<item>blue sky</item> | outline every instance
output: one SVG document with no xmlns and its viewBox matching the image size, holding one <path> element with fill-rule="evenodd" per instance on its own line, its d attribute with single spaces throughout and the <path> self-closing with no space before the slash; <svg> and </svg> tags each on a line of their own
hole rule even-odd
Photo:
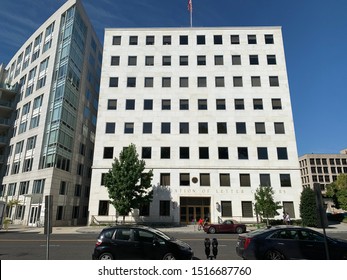
<svg viewBox="0 0 347 280">
<path fill-rule="evenodd" d="M 282 26 L 295 129 L 299 156 L 309 153 L 336 153 L 347 147 L 347 91 L 346 87 L 347 75 L 347 0 L 197 0 L 193 0 L 193 26 L 198 27 L 223 26 Z M 82 0 L 84 6 L 101 41 L 105 27 L 189 27 L 189 13 L 187 9 L 187 0 Z M 6 65 L 18 49 L 38 27 L 66 1 L 62 0 L 1 0 L 0 21 L 0 61 Z"/>
</svg>

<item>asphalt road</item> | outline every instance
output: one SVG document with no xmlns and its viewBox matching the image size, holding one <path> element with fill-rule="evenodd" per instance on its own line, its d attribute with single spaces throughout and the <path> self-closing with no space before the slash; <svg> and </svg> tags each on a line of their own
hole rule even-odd
<svg viewBox="0 0 347 280">
<path fill-rule="evenodd" d="M 47 240 L 46 235 L 36 233 L 20 232 L 0 232 L 0 233 L 0 260 L 44 260 L 48 259 L 55 260 L 90 260 L 98 234 L 97 233 L 69 234 L 50 234 L 49 248 L 47 246 Z M 204 250 L 204 238 L 217 238 L 218 242 L 218 252 L 217 259 L 222 260 L 240 260 L 235 251 L 238 234 L 207 234 L 202 232 L 192 233 L 172 232 L 168 234 L 186 242 L 193 248 L 196 259 L 206 260 L 206 256 Z M 332 237 L 347 239 L 347 233 L 335 233 L 329 235 Z"/>
</svg>

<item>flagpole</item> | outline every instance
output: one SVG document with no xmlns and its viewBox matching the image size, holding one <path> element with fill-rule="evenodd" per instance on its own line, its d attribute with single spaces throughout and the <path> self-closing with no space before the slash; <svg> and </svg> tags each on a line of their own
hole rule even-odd
<svg viewBox="0 0 347 280">
<path fill-rule="evenodd" d="M 192 0 L 188 0 L 188 9 L 190 13 L 190 27 L 194 26 L 193 25 L 193 20 L 192 15 L 193 7 Z"/>
</svg>

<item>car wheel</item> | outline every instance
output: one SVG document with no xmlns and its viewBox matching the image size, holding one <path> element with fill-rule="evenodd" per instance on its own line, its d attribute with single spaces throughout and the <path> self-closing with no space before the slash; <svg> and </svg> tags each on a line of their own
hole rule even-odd
<svg viewBox="0 0 347 280">
<path fill-rule="evenodd" d="M 269 260 L 283 260 L 285 259 L 284 255 L 279 252 L 275 250 L 271 250 L 266 253 L 266 257 L 265 258 Z"/>
<path fill-rule="evenodd" d="M 101 260 L 113 260 L 113 257 L 111 253 L 102 253 L 99 258 Z"/>
<path fill-rule="evenodd" d="M 171 253 L 168 253 L 164 255 L 163 260 L 176 260 L 175 256 Z"/>
<path fill-rule="evenodd" d="M 209 233 L 214 234 L 216 231 L 217 230 L 213 227 L 210 227 L 208 231 Z"/>
<path fill-rule="evenodd" d="M 243 229 L 241 227 L 237 227 L 236 230 L 237 235 L 238 234 L 242 234 L 243 233 Z"/>
</svg>

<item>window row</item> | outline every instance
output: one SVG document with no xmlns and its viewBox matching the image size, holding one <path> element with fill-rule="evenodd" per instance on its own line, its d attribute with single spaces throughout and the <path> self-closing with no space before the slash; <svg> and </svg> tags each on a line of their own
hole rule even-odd
<svg viewBox="0 0 347 280">
<path fill-rule="evenodd" d="M 225 42 L 229 41 L 228 44 L 251 44 L 251 45 L 260 43 L 267 44 L 274 44 L 274 38 L 273 34 L 261 34 L 263 35 L 251 34 L 247 35 L 231 34 L 230 36 L 218 34 L 209 36 L 203 35 L 190 36 L 186 35 L 180 35 L 174 38 L 170 35 L 157 36 L 153 35 L 140 36 L 134 35 L 126 36 L 116 35 L 112 36 L 112 45 L 122 45 L 125 39 L 128 45 L 155 45 L 157 40 L 161 45 L 189 45 L 189 41 L 194 42 L 191 44 L 202 45 L 209 45 L 213 43 L 215 45 L 221 45 Z"/>
<path fill-rule="evenodd" d="M 158 77 L 161 81 L 161 87 L 165 88 L 178 87 L 183 88 L 187 88 L 191 86 L 189 77 L 180 77 L 177 80 L 177 85 L 173 83 L 174 78 L 170 77 Z M 243 76 L 233 76 L 230 82 L 233 87 L 243 87 L 248 85 L 245 80 Z M 216 76 L 213 83 L 215 87 L 228 87 L 229 80 L 222 76 Z M 194 86 L 201 88 L 208 87 L 208 80 L 211 80 L 206 77 L 197 77 L 194 82 Z M 124 85 L 129 88 L 134 88 L 138 86 L 138 79 L 135 77 L 126 77 Z M 262 84 L 262 80 L 260 76 L 250 76 L 250 87 L 261 87 L 264 82 L 264 80 Z M 142 81 L 143 87 L 148 88 L 153 88 L 155 84 L 155 77 L 145 77 Z M 269 76 L 266 84 L 271 87 L 279 87 L 280 85 L 278 76 Z M 109 77 L 109 88 L 116 88 L 120 86 L 120 77 Z"/>
<path fill-rule="evenodd" d="M 180 99 L 178 104 L 173 104 L 171 99 L 161 99 L 160 110 L 168 110 L 175 109 L 175 106 L 179 106 L 179 110 L 189 110 L 190 106 L 191 100 L 187 99 Z M 262 98 L 252 98 L 253 110 L 264 110 L 264 103 Z M 209 102 L 213 102 L 206 99 L 196 99 L 197 110 L 208 110 L 208 106 Z M 282 110 L 282 102 L 280 98 L 271 98 L 271 106 L 272 110 Z M 125 110 L 136 110 L 136 99 L 126 99 L 124 104 Z M 216 99 L 215 108 L 217 110 L 227 110 L 227 104 L 225 99 Z M 108 99 L 107 104 L 107 110 L 118 110 L 118 99 Z M 245 104 L 244 99 L 234 99 L 234 110 L 245 110 Z M 153 110 L 153 99 L 144 99 L 143 102 L 143 110 Z"/>
<path fill-rule="evenodd" d="M 196 127 L 194 123 L 194 128 L 197 134 L 210 134 L 208 133 L 217 134 L 226 134 L 230 133 L 228 129 L 228 122 L 217 122 L 215 126 L 211 128 L 208 122 L 198 122 Z M 190 134 L 191 130 L 192 122 L 179 122 L 176 133 L 183 134 Z M 265 122 L 254 122 L 254 134 L 267 134 L 267 129 L 271 130 Z M 235 122 L 235 134 L 247 134 L 247 122 Z M 160 127 L 160 133 L 159 131 L 156 133 L 167 134 L 172 134 L 171 122 L 161 122 Z M 283 122 L 273 122 L 273 130 L 275 134 L 285 134 L 285 127 Z M 152 122 L 142 122 L 142 134 L 152 134 L 154 126 Z M 116 122 L 106 122 L 105 127 L 105 134 L 116 134 Z M 123 132 L 125 134 L 134 134 L 134 122 L 125 122 Z"/>
<path fill-rule="evenodd" d="M 245 56 L 237 55 L 232 55 L 228 58 L 229 62 L 225 61 L 226 60 L 224 55 L 215 55 L 211 57 L 204 55 L 197 55 L 195 64 L 199 66 L 204 66 L 212 64 L 217 65 L 222 65 L 231 63 L 231 65 L 243 65 L 246 63 L 241 63 Z M 248 55 L 248 61 L 247 65 L 257 65 L 262 64 L 273 65 L 277 65 L 277 60 L 275 54 L 267 54 L 266 57 L 259 59 L 259 55 L 255 54 L 250 54 L 252 55 Z M 152 66 L 157 65 L 160 61 L 156 61 L 154 56 L 144 56 L 144 61 L 139 62 L 138 56 L 134 55 L 130 56 L 130 54 L 127 58 L 126 62 L 128 66 L 135 66 L 139 65 Z M 174 64 L 173 60 L 171 55 L 163 55 L 160 62 L 161 66 L 170 66 Z M 180 55 L 178 58 L 178 65 L 183 66 L 189 66 L 189 59 L 193 59 L 187 55 Z M 110 63 L 111 66 L 119 66 L 121 63 L 121 57 L 116 55 L 115 56 L 111 56 Z M 141 55 L 141 59 L 143 58 Z"/>
<path fill-rule="evenodd" d="M 248 147 L 236 147 L 236 155 L 229 155 L 230 147 L 218 147 L 216 150 L 216 157 L 221 160 L 230 159 L 249 160 L 254 153 L 258 160 L 273 160 L 275 159 L 268 156 L 273 153 L 269 151 L 267 147 L 258 147 L 251 150 L 252 154 L 250 152 Z M 190 151 L 193 150 L 191 147 L 179 147 L 177 151 L 172 152 L 171 147 L 160 147 L 154 151 L 156 156 L 160 157 L 160 159 L 173 159 L 172 154 L 175 154 L 175 157 L 182 159 L 191 159 Z M 210 147 L 198 147 L 196 153 L 196 149 L 194 146 L 194 158 L 198 157 L 198 159 L 210 159 Z M 288 160 L 288 154 L 287 147 L 278 147 L 272 149 L 276 149 L 277 160 Z M 116 156 L 114 151 L 114 147 L 104 147 L 103 152 L 103 159 L 112 159 Z M 141 159 L 152 159 L 152 147 L 142 147 L 141 152 Z"/>
<path fill-rule="evenodd" d="M 310 165 L 328 165 L 328 163 L 331 165 L 347 165 L 347 158 L 328 158 L 330 159 L 324 158 L 315 158 L 317 159 L 311 158 L 310 161 Z M 300 166 L 307 166 L 307 161 L 306 159 L 302 161 L 300 161 Z"/>
</svg>

